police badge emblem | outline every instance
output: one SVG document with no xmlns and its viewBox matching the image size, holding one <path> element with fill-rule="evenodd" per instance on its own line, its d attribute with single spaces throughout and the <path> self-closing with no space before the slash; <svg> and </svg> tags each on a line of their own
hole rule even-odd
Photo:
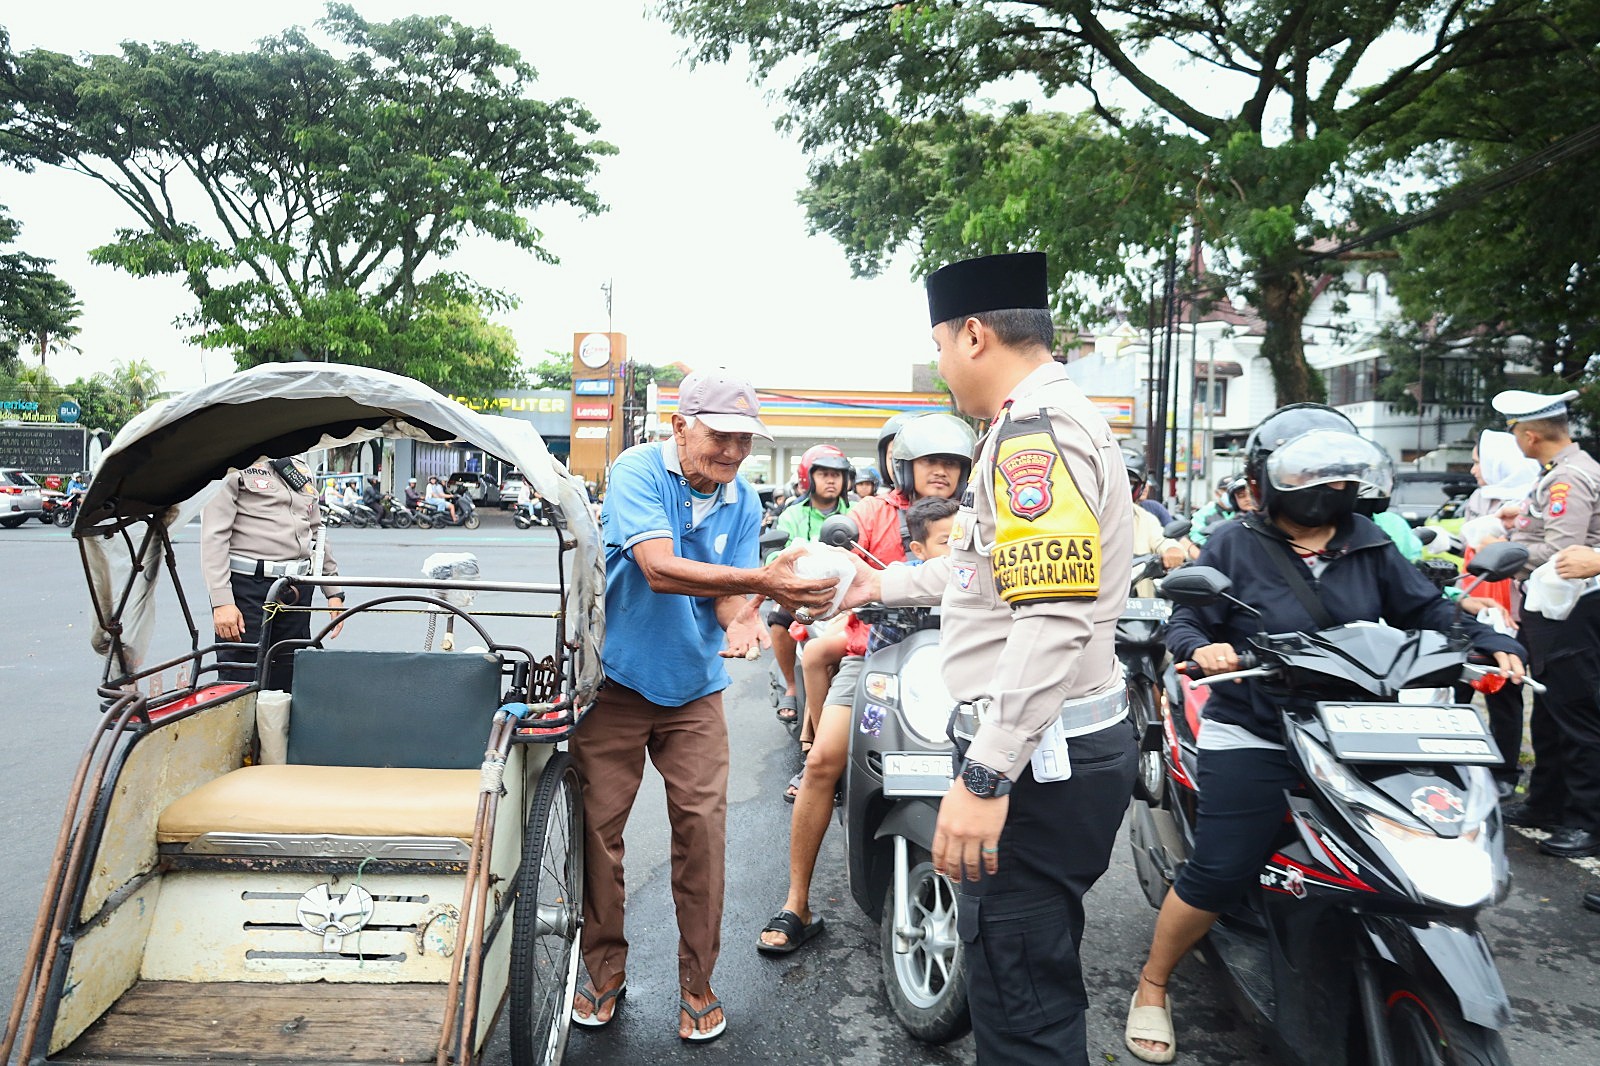
<svg viewBox="0 0 1600 1066">
<path fill-rule="evenodd" d="M 1056 455 L 1048 451 L 1031 449 L 1017 452 L 1000 460 L 997 469 L 1006 482 L 1011 513 L 1030 522 L 1049 510 L 1053 503 L 1050 482 L 1050 474 L 1057 459 Z"/>
</svg>

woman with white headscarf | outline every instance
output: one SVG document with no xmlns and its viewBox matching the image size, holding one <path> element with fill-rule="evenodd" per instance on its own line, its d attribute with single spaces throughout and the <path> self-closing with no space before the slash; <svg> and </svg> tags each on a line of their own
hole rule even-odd
<svg viewBox="0 0 1600 1066">
<path fill-rule="evenodd" d="M 1541 472 L 1538 461 L 1523 455 L 1512 433 L 1484 430 L 1474 450 L 1473 473 L 1481 485 L 1464 503 L 1461 515 L 1469 521 L 1484 519 L 1479 524 L 1490 528 L 1474 535 L 1464 524 L 1462 535 L 1467 544 L 1466 559 L 1470 561 L 1473 551 L 1491 540 L 1503 538 L 1515 509 L 1531 492 Z M 1492 769 L 1502 799 L 1513 793 L 1520 777 L 1519 763 L 1523 737 L 1523 698 L 1521 688 L 1507 685 L 1484 695 L 1492 733 L 1506 760 Z M 1510 580 L 1479 585 L 1465 607 L 1491 602 L 1509 617 L 1513 609 L 1513 586 Z"/>
</svg>

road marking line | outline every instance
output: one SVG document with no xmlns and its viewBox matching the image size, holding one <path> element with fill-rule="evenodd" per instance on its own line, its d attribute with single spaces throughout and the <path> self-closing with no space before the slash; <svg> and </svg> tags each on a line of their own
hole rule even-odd
<svg viewBox="0 0 1600 1066">
<path fill-rule="evenodd" d="M 1600 879 L 1600 857 L 1594 856 L 1587 857 L 1570 857 L 1564 859 Z M 1530 827 L 1514 826 L 1507 826 L 1512 830 L 1527 838 L 1536 842 L 1547 839 L 1552 835 L 1544 830 Z M 1554 858 L 1561 858 L 1557 856 L 1548 856 Z"/>
</svg>

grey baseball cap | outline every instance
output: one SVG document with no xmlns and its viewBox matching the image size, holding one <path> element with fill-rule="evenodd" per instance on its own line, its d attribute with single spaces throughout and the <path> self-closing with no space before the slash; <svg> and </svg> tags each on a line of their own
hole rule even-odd
<svg viewBox="0 0 1600 1066">
<path fill-rule="evenodd" d="M 749 383 L 722 370 L 692 372 L 683 379 L 679 386 L 679 414 L 694 417 L 718 433 L 750 433 L 772 440 L 772 435 L 759 417 L 760 404 L 754 389 Z"/>
</svg>

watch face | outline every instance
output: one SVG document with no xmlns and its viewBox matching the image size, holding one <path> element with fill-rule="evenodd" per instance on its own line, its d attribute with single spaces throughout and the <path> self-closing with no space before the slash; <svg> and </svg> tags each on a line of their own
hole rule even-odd
<svg viewBox="0 0 1600 1066">
<path fill-rule="evenodd" d="M 994 776 L 988 767 L 974 763 L 968 763 L 963 771 L 963 779 L 968 789 L 976 795 L 986 795 L 994 790 Z"/>
</svg>

